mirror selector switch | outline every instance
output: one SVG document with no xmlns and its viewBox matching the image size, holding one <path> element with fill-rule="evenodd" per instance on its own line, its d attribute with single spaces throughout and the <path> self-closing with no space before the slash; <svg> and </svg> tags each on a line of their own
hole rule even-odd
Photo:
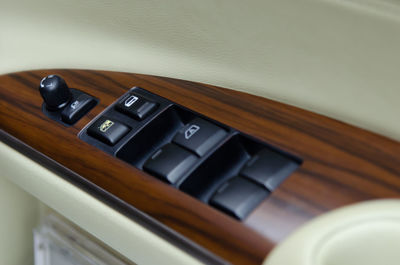
<svg viewBox="0 0 400 265">
<path fill-rule="evenodd" d="M 64 108 L 61 114 L 62 120 L 68 124 L 72 124 L 79 120 L 82 116 L 83 116 L 92 108 L 97 104 L 96 100 L 92 97 L 86 94 L 81 94 L 68 105 Z"/>
<path fill-rule="evenodd" d="M 195 163 L 197 161 L 197 157 L 189 152 L 180 147 L 173 144 L 167 144 L 152 155 L 145 163 L 143 167 L 146 171 L 154 174 L 164 180 L 172 184 L 176 183 Z"/>
<path fill-rule="evenodd" d="M 150 101 L 140 95 L 130 94 L 129 95 L 116 105 L 116 109 L 120 112 L 124 113 L 133 118 L 140 121 L 147 117 L 149 115 L 156 110 L 158 104 Z"/>
<path fill-rule="evenodd" d="M 207 152 L 224 139 L 227 134 L 225 130 L 203 119 L 199 118 L 195 118 L 178 132 L 173 139 L 173 142 L 195 153 L 200 157 L 206 154 Z"/>
<path fill-rule="evenodd" d="M 87 131 L 89 135 L 90 135 L 105 143 L 109 145 L 114 145 L 124 136 L 130 131 L 129 127 L 119 122 L 109 118 L 105 117 L 101 117 L 89 127 Z"/>
<path fill-rule="evenodd" d="M 269 195 L 269 192 L 256 184 L 250 181 L 240 177 L 234 177 L 234 178 L 223 184 L 217 191 L 210 200 L 210 204 L 236 218 L 242 220 L 257 206 L 261 203 L 261 201 Z"/>
<path fill-rule="evenodd" d="M 239 174 L 250 179 L 266 187 L 270 191 L 275 190 L 283 180 L 284 180 L 292 173 L 296 170 L 299 164 L 289 158 L 285 156 L 268 149 L 263 149 L 255 155 L 249 160 Z"/>
</svg>

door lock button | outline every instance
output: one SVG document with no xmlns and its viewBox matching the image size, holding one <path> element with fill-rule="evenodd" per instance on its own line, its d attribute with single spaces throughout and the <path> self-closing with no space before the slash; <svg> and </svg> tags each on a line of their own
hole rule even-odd
<svg viewBox="0 0 400 265">
<path fill-rule="evenodd" d="M 178 132 L 173 139 L 173 142 L 195 153 L 200 157 L 204 155 L 217 144 L 222 141 L 227 134 L 225 130 L 211 123 L 200 118 L 195 118 Z"/>
<path fill-rule="evenodd" d="M 109 145 L 114 145 L 124 136 L 129 132 L 130 128 L 123 124 L 117 121 L 105 117 L 101 117 L 87 129 L 88 134 Z"/>
<path fill-rule="evenodd" d="M 141 96 L 132 94 L 130 94 L 126 97 L 115 106 L 118 111 L 128 115 L 133 118 L 140 121 L 147 117 L 149 115 L 156 110 L 158 104 L 150 101 Z"/>
</svg>

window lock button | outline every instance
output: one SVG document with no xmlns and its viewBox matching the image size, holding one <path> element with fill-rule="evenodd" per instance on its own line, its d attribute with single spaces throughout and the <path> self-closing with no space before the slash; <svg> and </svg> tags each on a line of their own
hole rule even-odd
<svg viewBox="0 0 400 265">
<path fill-rule="evenodd" d="M 87 129 L 88 134 L 109 145 L 114 145 L 124 136 L 129 132 L 130 128 L 127 126 L 119 122 L 109 118 L 101 117 Z"/>
</svg>

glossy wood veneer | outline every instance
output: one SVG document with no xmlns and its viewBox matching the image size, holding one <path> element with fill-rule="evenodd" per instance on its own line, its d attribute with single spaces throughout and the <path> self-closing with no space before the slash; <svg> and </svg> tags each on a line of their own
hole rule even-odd
<svg viewBox="0 0 400 265">
<path fill-rule="evenodd" d="M 203 84 L 167 78 L 134 74 L 99 71 L 75 70 L 44 70 L 17 73 L 0 76 L 0 129 L 52 160 L 69 169 L 92 185 L 111 194 L 149 216 L 149 229 L 168 234 L 168 229 L 155 230 L 155 226 L 168 227 L 223 259 L 236 264 L 260 264 L 276 243 L 280 242 L 291 232 L 305 222 L 320 214 L 344 205 L 371 199 L 400 197 L 400 143 L 338 121 L 297 108 L 256 96 Z M 138 86 L 289 152 L 303 159 L 301 167 L 291 176 L 243 222 L 239 222 L 125 163 L 78 139 L 77 134 L 92 119 L 133 86 Z M 100 99 L 100 104 L 76 124 L 68 128 L 49 119 L 41 111 L 42 100 L 37 89 L 40 79 L 49 74 L 59 74 L 65 78 L 70 87 L 79 89 Z M 179 236 L 169 238 L 173 244 L 179 240 Z M 183 239 L 182 248 L 189 242 Z"/>
</svg>

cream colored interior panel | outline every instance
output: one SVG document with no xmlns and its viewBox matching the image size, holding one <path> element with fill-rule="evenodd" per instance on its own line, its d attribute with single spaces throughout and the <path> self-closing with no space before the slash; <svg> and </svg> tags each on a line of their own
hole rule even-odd
<svg viewBox="0 0 400 265">
<path fill-rule="evenodd" d="M 37 225 L 39 218 L 39 202 L 33 197 L 5 178 L 7 174 L 4 171 L 5 166 L 2 159 L 0 157 L 0 264 L 9 265 L 33 264 L 33 235 L 32 230 Z"/>
<path fill-rule="evenodd" d="M 339 209 L 319 217 L 308 223 L 297 231 L 275 248 L 263 265 L 278 265 L 282 264 L 289 265 L 378 265 L 382 264 L 389 265 L 398 265 L 400 260 L 400 254 L 399 250 L 400 242 L 400 200 L 380 200 L 361 203 Z"/>
<path fill-rule="evenodd" d="M 400 42 L 400 2 L 393 0 L 277 0 L 260 1 L 218 0 L 174 0 L 170 1 L 154 0 L 147 1 L 133 0 L 68 0 L 0 0 L 0 73 L 39 68 L 86 68 L 125 71 L 174 77 L 224 86 L 283 101 L 339 119 L 400 140 L 400 124 L 397 117 L 400 112 L 399 96 Z"/>
<path fill-rule="evenodd" d="M 175 265 L 200 264 L 197 260 L 172 245 L 144 228 L 133 221 L 104 204 L 83 191 L 17 152 L 0 141 L 0 166 L 3 176 L 66 217 L 132 261 L 139 264 L 171 264 Z M 27 209 L 27 204 L 23 204 L 21 209 L 6 209 L 16 213 L 7 217 L 2 216 L 0 228 L 1 233 L 10 223 L 31 222 L 31 219 L 20 219 L 24 217 L 39 214 L 39 209 Z M 32 246 L 30 225 L 15 234 L 29 240 L 29 244 Z M 6 200 L 12 200 L 12 189 L 16 189 L 12 184 L 4 185 Z M 19 251 L 19 245 L 11 245 L 7 249 L 11 251 Z M 24 264 L 23 262 L 17 263 L 3 263 L 0 256 L 0 264 Z M 13 202 L 9 201 L 8 207 L 13 208 Z M 36 205 L 37 201 L 33 199 L 32 204 Z M 14 231 L 10 230 L 8 236 Z M 20 256 L 19 262 L 24 257 Z M 2 192 L 4 187 L 0 186 Z M 10 238 L 10 243 L 14 239 Z"/>
</svg>

